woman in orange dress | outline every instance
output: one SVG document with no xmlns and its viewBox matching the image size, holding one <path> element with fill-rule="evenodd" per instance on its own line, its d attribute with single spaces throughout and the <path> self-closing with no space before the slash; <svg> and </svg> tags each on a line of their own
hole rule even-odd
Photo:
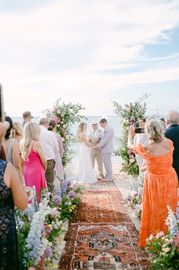
<svg viewBox="0 0 179 270">
<path fill-rule="evenodd" d="M 145 162 L 145 166 L 146 172 L 142 200 L 142 212 L 140 229 L 139 240 L 139 246 L 144 247 L 146 246 L 146 239 L 152 234 L 156 234 L 162 231 L 167 233 L 167 227 L 165 223 L 168 213 L 167 205 L 175 212 L 176 212 L 178 197 L 178 181 L 176 173 L 172 166 L 173 160 L 173 151 L 174 149 L 172 141 L 164 137 L 163 132 L 163 127 L 159 120 L 151 120 L 146 123 L 145 131 L 149 141 L 148 145 L 142 146 L 143 145 L 132 146 L 132 137 L 134 130 L 132 127 L 129 129 L 129 133 L 128 146 L 133 148 L 137 154 L 141 155 Z"/>
</svg>

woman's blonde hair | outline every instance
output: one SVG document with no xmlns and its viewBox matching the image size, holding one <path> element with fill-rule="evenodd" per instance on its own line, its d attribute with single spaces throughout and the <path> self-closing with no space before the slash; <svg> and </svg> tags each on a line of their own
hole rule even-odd
<svg viewBox="0 0 179 270">
<path fill-rule="evenodd" d="M 77 136 L 79 140 L 81 138 L 79 137 L 81 133 L 85 132 L 85 131 L 87 127 L 87 123 L 83 122 L 81 122 L 79 126 L 77 132 Z"/>
<path fill-rule="evenodd" d="M 16 122 L 14 122 L 13 125 L 12 137 L 19 136 L 21 136 L 22 138 L 23 134 L 23 128 L 21 124 L 22 123 Z"/>
<path fill-rule="evenodd" d="M 22 150 L 21 148 L 22 157 L 25 161 L 27 159 L 29 148 L 33 140 L 35 141 L 39 141 L 40 129 L 39 125 L 37 123 L 33 122 L 29 122 L 25 124 L 23 131 Z"/>
<path fill-rule="evenodd" d="M 164 128 L 161 122 L 161 121 L 155 119 L 151 119 L 146 122 L 145 128 L 145 132 L 149 140 L 149 141 L 154 142 L 160 142 L 164 134 Z"/>
</svg>

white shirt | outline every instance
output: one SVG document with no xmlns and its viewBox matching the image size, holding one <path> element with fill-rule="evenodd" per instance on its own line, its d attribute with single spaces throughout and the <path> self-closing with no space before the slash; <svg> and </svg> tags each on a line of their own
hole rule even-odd
<svg viewBox="0 0 179 270">
<path fill-rule="evenodd" d="M 88 137 L 91 143 L 94 145 L 97 143 L 99 143 L 99 141 L 102 137 L 102 131 L 98 130 L 94 131 L 95 130 L 91 130 L 88 135 Z"/>
<path fill-rule="evenodd" d="M 43 149 L 46 160 L 55 160 L 57 155 L 59 154 L 59 148 L 56 136 L 54 135 L 56 134 L 51 131 L 48 131 L 44 126 L 40 125 L 41 132 L 40 133 L 40 142 Z"/>
<path fill-rule="evenodd" d="M 145 134 L 146 133 L 137 133 L 139 134 L 135 134 L 134 139 L 134 144 L 135 146 L 140 145 L 138 144 L 146 145 L 148 144 L 148 140 Z M 136 155 L 136 160 L 139 167 L 143 165 L 143 159 L 140 155 Z"/>
</svg>

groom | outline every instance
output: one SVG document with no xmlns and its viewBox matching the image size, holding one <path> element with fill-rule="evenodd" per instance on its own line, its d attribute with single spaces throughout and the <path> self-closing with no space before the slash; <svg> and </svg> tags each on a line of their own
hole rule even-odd
<svg viewBox="0 0 179 270">
<path fill-rule="evenodd" d="M 113 150 L 113 144 L 114 132 L 113 128 L 109 126 L 107 120 L 104 118 L 99 121 L 100 125 L 104 130 L 103 136 L 98 145 L 96 146 L 99 147 L 101 149 L 103 160 L 106 172 L 106 180 L 108 181 L 112 181 L 112 163 L 111 158 Z"/>
</svg>

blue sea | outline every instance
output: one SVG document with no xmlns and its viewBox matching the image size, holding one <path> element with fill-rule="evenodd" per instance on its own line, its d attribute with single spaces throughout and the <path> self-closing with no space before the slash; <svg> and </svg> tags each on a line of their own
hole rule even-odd
<svg viewBox="0 0 179 270">
<path fill-rule="evenodd" d="M 110 126 L 112 126 L 114 129 L 115 135 L 114 146 L 114 150 L 117 150 L 119 147 L 119 138 L 121 137 L 122 131 L 119 117 L 115 116 L 107 116 L 104 118 L 106 118 Z M 88 129 L 90 129 L 90 126 L 93 121 L 95 121 L 99 122 L 99 121 L 101 118 L 101 116 L 86 116 L 84 120 L 84 121 L 88 123 Z M 72 129 L 71 131 L 74 135 L 76 134 L 79 123 L 72 125 Z M 12 117 L 12 118 L 14 122 L 18 122 L 22 123 L 23 121 L 22 117 Z M 33 120 L 38 123 L 39 117 L 34 117 Z M 73 144 L 73 150 L 75 151 L 77 146 L 76 144 Z"/>
</svg>

